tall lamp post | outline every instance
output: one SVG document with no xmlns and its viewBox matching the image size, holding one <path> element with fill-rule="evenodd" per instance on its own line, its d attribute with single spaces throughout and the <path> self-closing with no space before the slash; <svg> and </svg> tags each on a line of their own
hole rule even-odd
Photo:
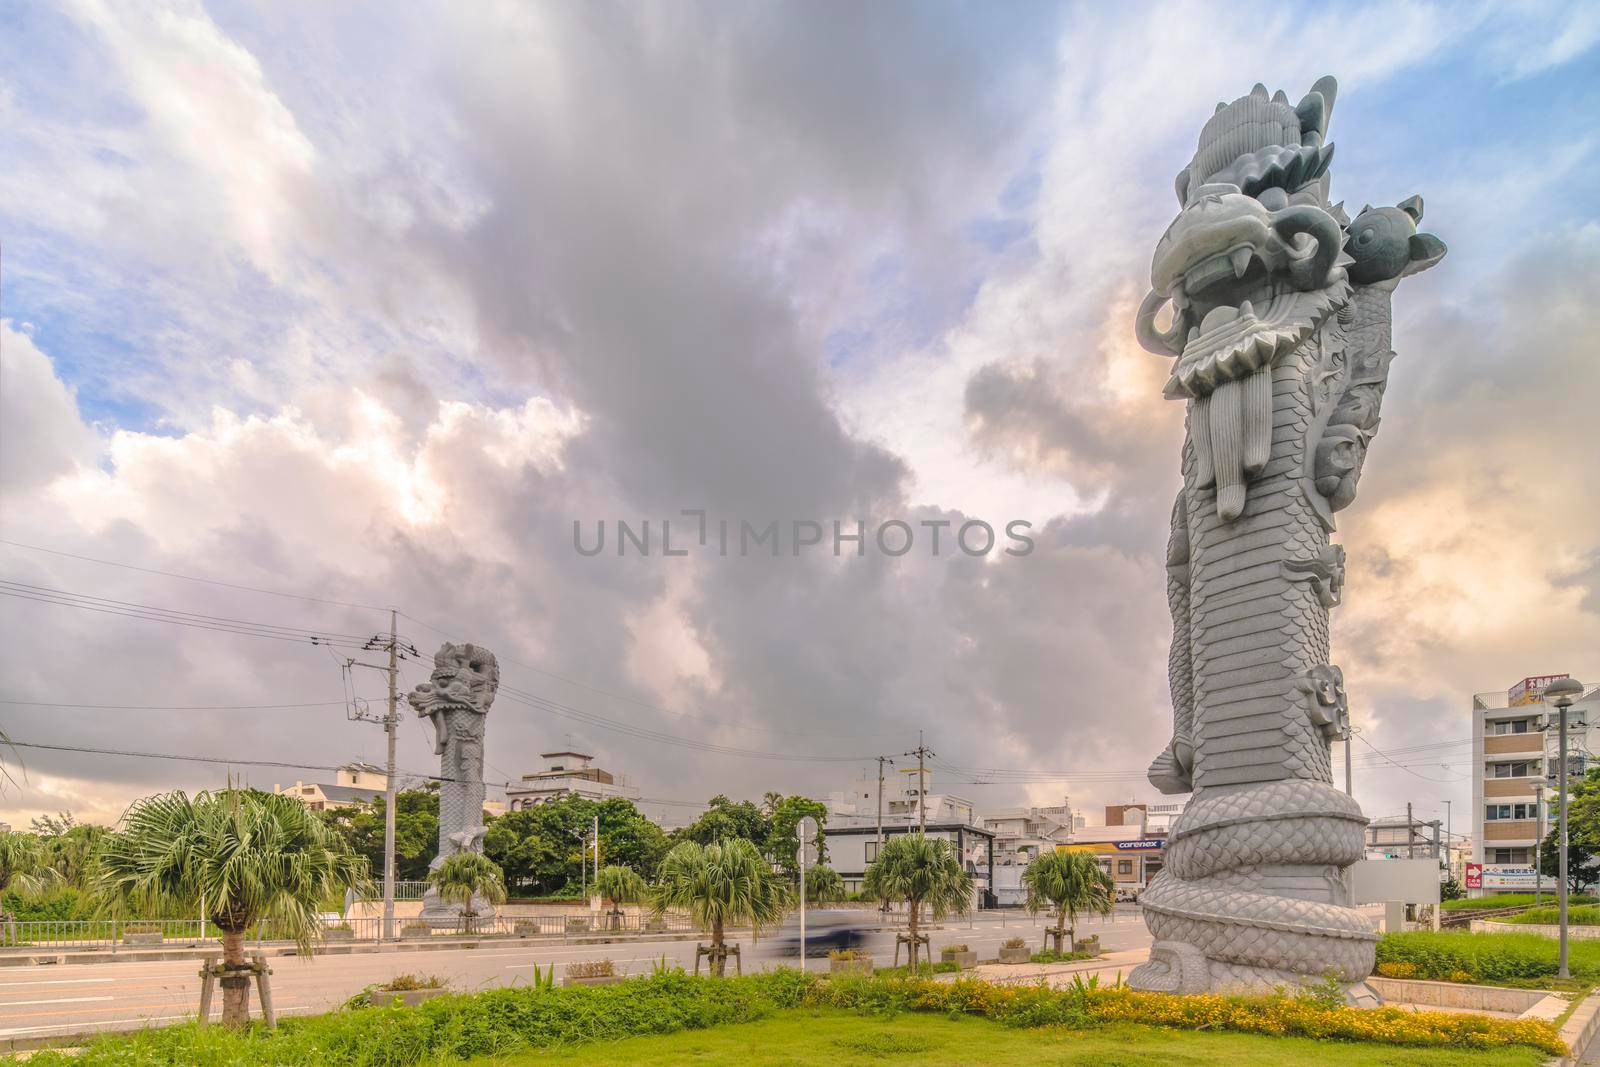
<svg viewBox="0 0 1600 1067">
<path fill-rule="evenodd" d="M 1542 778 L 1531 785 L 1535 800 L 1537 825 L 1534 855 L 1534 863 L 1536 879 L 1536 906 L 1542 904 L 1542 862 L 1540 851 L 1544 837 L 1544 820 L 1546 781 Z"/>
<path fill-rule="evenodd" d="M 1565 678 L 1551 683 L 1545 690 L 1543 696 L 1546 704 L 1554 704 L 1558 710 L 1559 750 L 1558 776 L 1560 833 L 1558 866 L 1559 936 L 1559 959 L 1558 978 L 1569 978 L 1568 953 L 1568 857 L 1569 835 L 1568 812 L 1568 712 L 1573 702 L 1583 694 L 1583 685 L 1575 679 Z"/>
</svg>

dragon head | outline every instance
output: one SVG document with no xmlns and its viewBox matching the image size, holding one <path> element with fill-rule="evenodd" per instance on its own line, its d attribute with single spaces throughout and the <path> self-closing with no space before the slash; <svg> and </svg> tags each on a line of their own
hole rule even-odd
<svg viewBox="0 0 1600 1067">
<path fill-rule="evenodd" d="M 498 690 L 499 674 L 497 660 L 491 651 L 469 643 L 460 645 L 446 642 L 434 656 L 435 665 L 429 682 L 419 684 L 408 697 L 408 701 L 420 716 L 425 716 L 458 708 L 484 714 L 488 712 Z"/>
</svg>

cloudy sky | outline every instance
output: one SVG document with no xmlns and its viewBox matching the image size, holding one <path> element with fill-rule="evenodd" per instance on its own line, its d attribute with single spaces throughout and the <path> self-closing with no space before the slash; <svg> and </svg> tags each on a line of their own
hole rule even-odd
<svg viewBox="0 0 1600 1067">
<path fill-rule="evenodd" d="M 1135 345 L 1131 319 L 1201 123 L 1258 79 L 1296 99 L 1323 73 L 1339 78 L 1333 193 L 1353 208 L 1420 194 L 1450 257 L 1400 290 L 1385 420 L 1354 507 L 1339 517 L 1351 571 L 1333 637 L 1361 731 L 1354 776 L 1368 814 L 1468 815 L 1469 697 L 1544 672 L 1600 679 L 1600 358 L 1590 317 L 1600 295 L 1600 10 L 1591 4 L 1345 5 L 552 4 L 74 3 L 0 6 L 0 579 L 0 725 L 18 742 L 236 759 L 227 765 L 17 748 L 0 820 L 60 809 L 108 821 L 133 797 L 162 788 L 325 779 L 308 767 L 382 756 L 381 731 L 348 719 L 337 645 L 386 629 L 394 604 L 403 638 L 428 654 L 448 634 L 498 652 L 506 685 L 489 721 L 489 778 L 501 782 L 535 768 L 539 751 L 580 743 L 661 801 L 839 789 L 876 754 L 900 755 L 924 733 L 944 765 L 935 783 L 990 804 L 1158 799 L 1141 774 L 1169 733 L 1163 550 L 1181 437 L 1181 409 L 1159 398 L 1166 365 Z M 693 525 L 683 508 L 737 521 L 1031 521 L 1033 554 L 781 555 L 579 556 L 572 522 L 674 520 L 675 542 Z M 433 762 L 425 724 L 407 716 L 399 764 L 423 771 Z M 382 675 L 357 669 L 356 694 L 379 704 Z M 1030 772 L 1012 785 L 985 784 L 975 767 Z M 406 688 L 427 677 L 427 661 L 405 661 Z M 40 588 L 104 598 L 67 606 Z"/>
</svg>

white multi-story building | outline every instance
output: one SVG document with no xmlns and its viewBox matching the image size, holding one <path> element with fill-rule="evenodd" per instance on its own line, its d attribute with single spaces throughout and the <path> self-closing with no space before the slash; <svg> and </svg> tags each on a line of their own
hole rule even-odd
<svg viewBox="0 0 1600 1067">
<path fill-rule="evenodd" d="M 274 784 L 274 793 L 292 796 L 313 810 L 324 810 L 336 807 L 366 804 L 385 795 L 388 778 L 384 769 L 368 763 L 355 761 L 338 767 L 334 775 L 336 781 L 329 783 L 306 783 L 298 780 L 289 788 Z"/>
<path fill-rule="evenodd" d="M 1544 688 L 1565 674 L 1528 677 L 1505 692 L 1478 693 L 1473 699 L 1473 811 L 1472 854 L 1464 875 L 1469 896 L 1536 888 L 1537 844 L 1558 805 L 1556 786 L 1560 740 L 1554 710 L 1543 703 Z M 1582 777 L 1600 742 L 1600 689 L 1589 689 L 1568 711 L 1568 778 Z"/>
<path fill-rule="evenodd" d="M 994 833 L 994 894 L 1001 907 L 1020 906 L 1026 898 L 1021 883 L 1021 872 L 1040 852 L 1054 849 L 1069 839 L 1075 821 L 1069 798 L 1064 798 L 1063 804 L 1054 806 L 1001 808 L 979 813 L 977 822 Z"/>
<path fill-rule="evenodd" d="M 884 776 L 882 814 L 886 823 L 906 818 L 915 823 L 919 818 L 919 803 L 922 809 L 921 820 L 926 823 L 975 825 L 975 813 L 972 801 L 956 795 L 935 792 L 933 770 L 910 767 L 890 770 Z M 878 812 L 878 779 L 875 773 L 863 773 L 847 790 L 830 792 L 826 803 L 832 816 L 857 816 L 876 819 Z"/>
<path fill-rule="evenodd" d="M 541 753 L 546 766 L 539 771 L 523 775 L 519 783 L 508 786 L 506 790 L 507 802 L 511 811 L 523 810 L 570 796 L 578 796 L 597 801 L 615 797 L 637 802 L 641 793 L 626 778 L 594 765 L 594 755 L 573 751 Z"/>
</svg>

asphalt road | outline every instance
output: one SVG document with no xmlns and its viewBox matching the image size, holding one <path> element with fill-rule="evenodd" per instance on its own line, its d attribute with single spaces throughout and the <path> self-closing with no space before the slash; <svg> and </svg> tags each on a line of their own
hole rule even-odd
<svg viewBox="0 0 1600 1067">
<path fill-rule="evenodd" d="M 570 945 L 507 941 L 472 949 L 428 950 L 270 958 L 275 1006 L 282 1016 L 330 1011 L 367 986 L 405 973 L 438 974 L 455 990 L 468 991 L 531 983 L 534 966 L 547 967 L 581 960 L 612 959 L 620 973 L 647 974 L 662 957 L 692 969 L 696 942 L 642 940 L 604 944 Z M 173 1023 L 192 1017 L 198 1007 L 199 960 L 0 967 L 0 1038 L 40 1037 Z M 1008 918 L 1004 926 L 986 916 L 977 921 L 954 920 L 929 933 L 935 954 L 945 944 L 967 943 L 983 958 L 993 958 L 1002 940 L 1021 935 L 1038 947 L 1044 920 Z M 1097 932 L 1106 951 L 1149 945 L 1150 935 L 1134 910 L 1121 908 L 1114 921 L 1079 922 L 1080 936 Z M 769 939 L 751 947 L 745 937 L 736 939 L 745 946 L 747 970 L 797 964 L 795 955 L 780 956 Z M 869 933 L 866 946 L 881 964 L 888 965 L 895 949 L 891 931 Z M 826 971 L 826 958 L 812 958 L 807 967 Z M 252 990 L 251 1013 L 260 1010 Z"/>
</svg>

